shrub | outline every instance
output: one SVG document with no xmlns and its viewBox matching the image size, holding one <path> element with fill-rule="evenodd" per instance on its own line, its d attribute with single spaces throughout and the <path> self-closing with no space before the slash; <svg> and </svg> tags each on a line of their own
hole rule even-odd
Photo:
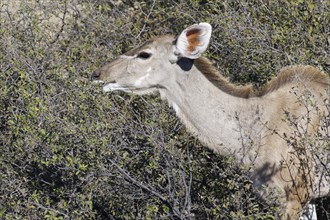
<svg viewBox="0 0 330 220">
<path fill-rule="evenodd" d="M 213 154 L 187 133 L 170 109 L 156 97 L 139 97 L 115 93 L 104 95 L 99 87 L 89 82 L 89 76 L 96 68 L 152 36 L 160 34 L 178 34 L 185 26 L 203 21 L 211 23 L 215 27 L 211 45 L 206 55 L 216 62 L 217 67 L 235 83 L 251 82 L 257 86 L 263 84 L 283 66 L 297 63 L 312 64 L 330 73 L 329 46 L 329 5 L 324 1 L 197 1 L 87 1 L 15 1 L 5 0 L 0 3 L 0 30 L 1 34 L 0 49 L 0 130 L 0 171 L 0 219 L 24 218 L 35 219 L 160 219 L 277 219 L 276 200 L 260 201 L 248 178 L 248 171 L 228 158 Z"/>
</svg>

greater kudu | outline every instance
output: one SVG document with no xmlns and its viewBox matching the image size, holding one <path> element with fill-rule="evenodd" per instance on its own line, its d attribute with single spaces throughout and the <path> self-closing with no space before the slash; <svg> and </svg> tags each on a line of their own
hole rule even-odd
<svg viewBox="0 0 330 220">
<path fill-rule="evenodd" d="M 283 208 L 283 219 L 297 219 L 302 209 L 311 199 L 328 195 L 330 187 L 329 180 L 329 168 L 324 158 L 329 158 L 329 141 L 323 142 L 322 149 L 317 152 L 317 159 L 310 140 L 307 144 L 304 136 L 296 135 L 302 133 L 315 141 L 323 138 L 316 135 L 321 116 L 329 116 L 326 106 L 329 105 L 329 95 L 326 91 L 330 86 L 330 80 L 329 76 L 310 66 L 297 65 L 284 68 L 279 72 L 278 76 L 261 89 L 255 90 L 249 86 L 243 87 L 235 86 L 223 78 L 207 59 L 200 56 L 208 48 L 212 27 L 205 22 L 187 27 L 177 38 L 170 36 L 162 36 L 148 41 L 141 46 L 126 53 L 93 73 L 92 78 L 97 81 L 104 83 L 103 89 L 105 92 L 118 90 L 138 94 L 149 94 L 155 92 L 159 92 L 162 98 L 167 100 L 189 131 L 195 135 L 207 146 L 218 153 L 234 156 L 238 161 L 253 167 L 251 177 L 256 187 L 267 186 L 266 190 L 262 190 L 261 194 L 266 197 L 267 191 L 276 189 Z M 309 97 L 310 106 L 303 103 Z"/>
</svg>

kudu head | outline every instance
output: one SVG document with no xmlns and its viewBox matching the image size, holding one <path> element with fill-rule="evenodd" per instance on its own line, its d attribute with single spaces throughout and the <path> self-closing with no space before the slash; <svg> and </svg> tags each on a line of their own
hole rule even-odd
<svg viewBox="0 0 330 220">
<path fill-rule="evenodd" d="M 193 60 L 198 58 L 208 47 L 212 29 L 210 24 L 206 23 L 199 23 L 191 26 L 187 28 L 176 38 L 169 36 L 163 36 L 146 42 L 140 47 L 133 49 L 122 55 L 115 60 L 95 71 L 92 75 L 93 80 L 104 83 L 103 89 L 105 92 L 110 91 L 118 90 L 140 94 L 150 93 L 160 88 L 166 87 L 166 84 L 176 79 L 176 74 L 187 74 L 192 66 Z"/>
</svg>

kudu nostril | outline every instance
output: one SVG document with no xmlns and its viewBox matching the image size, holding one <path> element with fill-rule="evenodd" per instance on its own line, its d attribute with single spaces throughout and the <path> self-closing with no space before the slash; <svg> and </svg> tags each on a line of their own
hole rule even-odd
<svg viewBox="0 0 330 220">
<path fill-rule="evenodd" d="M 91 81 L 94 80 L 98 80 L 100 77 L 100 71 L 94 71 L 91 76 Z"/>
</svg>

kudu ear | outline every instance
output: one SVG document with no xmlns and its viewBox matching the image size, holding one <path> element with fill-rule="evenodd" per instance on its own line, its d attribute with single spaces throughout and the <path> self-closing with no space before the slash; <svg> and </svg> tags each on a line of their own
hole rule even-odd
<svg viewBox="0 0 330 220">
<path fill-rule="evenodd" d="M 210 39 L 211 35 L 212 29 L 211 25 L 207 23 L 199 23 L 201 24 L 196 24 L 189 27 L 184 30 L 179 36 L 176 43 L 175 53 L 180 57 L 184 57 L 192 59 L 196 59 L 201 56 L 203 52 L 205 52 L 209 44 Z"/>
</svg>

